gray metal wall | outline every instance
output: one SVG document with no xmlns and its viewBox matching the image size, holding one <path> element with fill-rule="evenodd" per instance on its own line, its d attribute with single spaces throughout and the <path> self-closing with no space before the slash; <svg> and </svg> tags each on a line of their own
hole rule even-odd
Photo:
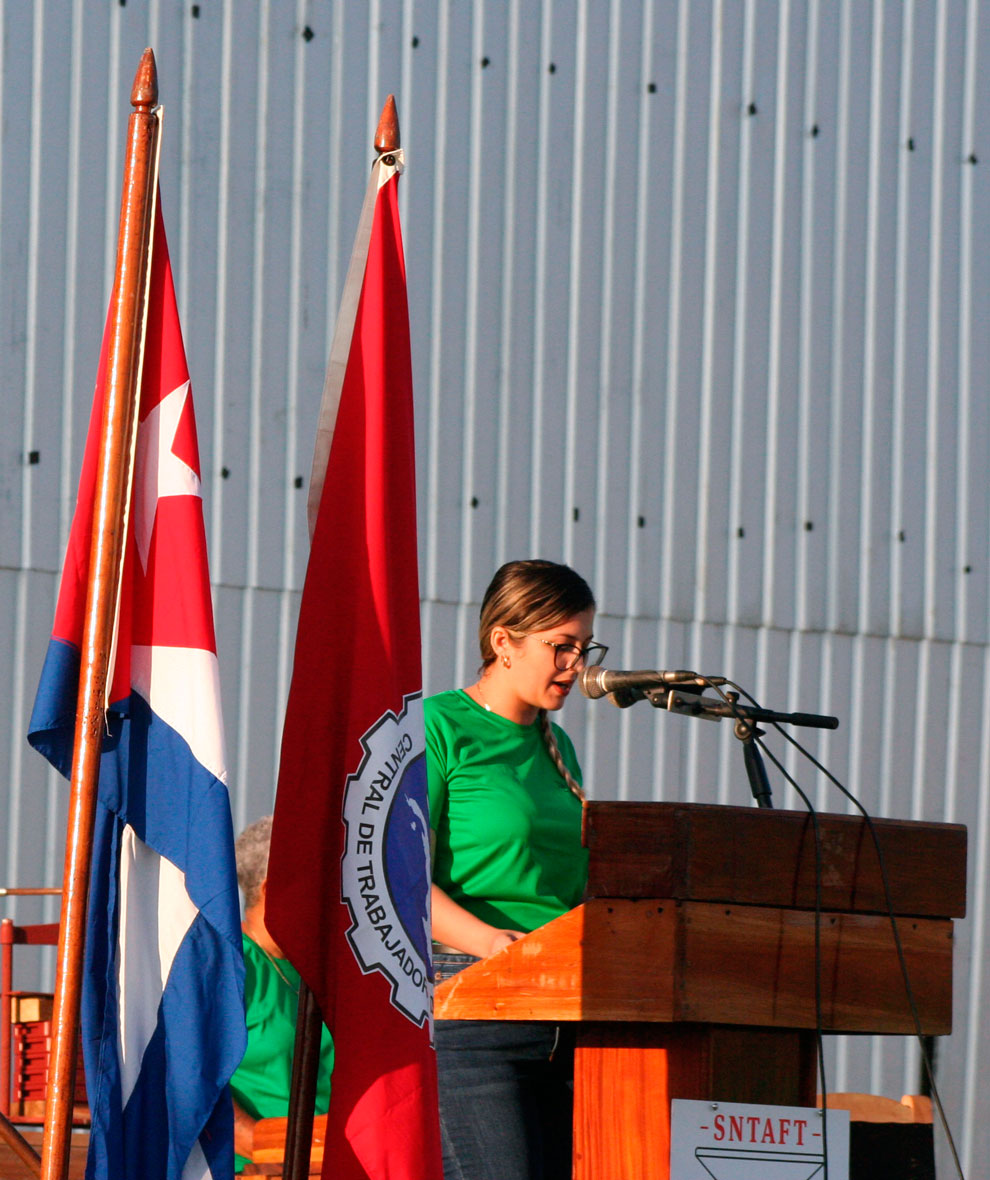
<svg viewBox="0 0 990 1180">
<path fill-rule="evenodd" d="M 417 399 L 420 547 L 427 691 L 473 679 L 476 606 L 492 569 L 505 558 L 538 554 L 572 561 L 596 586 L 612 666 L 689 666 L 734 677 L 771 707 L 838 713 L 837 733 L 803 739 L 878 814 L 965 822 L 970 828 L 970 916 L 958 925 L 955 1034 L 939 1046 L 938 1074 L 968 1177 L 990 1176 L 985 1024 L 990 713 L 989 309 L 990 10 L 976 0 L 750 0 L 473 0 L 202 1 L 6 0 L 0 7 L 0 367 L 4 424 L 0 446 L 0 649 L 10 674 L 0 679 L 0 879 L 19 886 L 59 881 L 65 790 L 23 740 L 51 621 L 109 290 L 129 89 L 142 47 L 155 46 L 166 118 L 161 187 L 197 408 L 236 824 L 269 808 L 305 553 L 305 481 L 330 335 L 384 96 L 396 92 L 408 164 L 402 187 Z M 565 711 L 595 797 L 747 800 L 740 756 L 727 727 L 573 700 Z M 905 1041 L 850 1037 L 831 1047 L 829 1086 L 899 1094 L 918 1089 L 917 1053 Z M 792 753 L 780 754 L 819 806 L 844 811 L 841 798 Z M 23 903 L 5 910 L 28 921 L 42 911 Z"/>
</svg>

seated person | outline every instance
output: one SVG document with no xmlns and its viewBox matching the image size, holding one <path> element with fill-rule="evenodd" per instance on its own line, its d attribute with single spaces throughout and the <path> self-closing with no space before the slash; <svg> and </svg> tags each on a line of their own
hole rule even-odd
<svg viewBox="0 0 990 1180">
<path fill-rule="evenodd" d="M 245 1001 L 247 1032 L 247 1050 L 231 1081 L 235 1120 L 235 1171 L 241 1172 L 253 1147 L 254 1124 L 258 1119 L 288 1115 L 300 977 L 270 936 L 264 922 L 265 900 L 272 819 L 269 815 L 249 826 L 237 839 L 235 847 L 238 880 L 244 895 L 243 944 L 245 967 Z M 324 1026 L 321 1044 L 315 1113 L 324 1115 L 328 1110 L 334 1043 Z"/>
</svg>

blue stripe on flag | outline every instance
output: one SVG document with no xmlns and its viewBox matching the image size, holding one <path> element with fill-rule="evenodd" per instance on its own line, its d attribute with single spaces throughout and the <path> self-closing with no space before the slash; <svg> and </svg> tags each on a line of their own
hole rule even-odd
<svg viewBox="0 0 990 1180">
<path fill-rule="evenodd" d="M 62 640 L 52 638 L 49 644 L 28 729 L 28 740 L 66 779 L 70 778 L 73 747 L 80 661 L 80 653 L 76 647 Z"/>
<path fill-rule="evenodd" d="M 133 827 L 140 839 L 186 874 L 186 886 L 192 901 L 241 954 L 239 899 L 233 859 L 217 855 L 218 844 L 233 847 L 233 832 L 226 786 L 196 760 L 184 738 L 153 713 L 149 705 L 137 693 L 131 693 L 129 717 L 112 714 L 107 744 L 113 756 L 104 755 L 100 781 L 100 800 Z"/>
<path fill-rule="evenodd" d="M 215 1177 L 231 1169 L 232 1113 L 227 1084 L 244 1051 L 243 966 L 236 876 L 230 851 L 233 838 L 226 786 L 196 760 L 184 738 L 153 713 L 147 702 L 133 692 L 128 703 L 109 714 L 96 810 L 86 946 L 86 980 L 82 1010 L 84 1054 L 93 1126 L 87 1178 L 178 1180 L 197 1136 Z M 121 900 L 119 871 L 123 832 L 128 823 L 142 842 L 185 874 L 185 886 L 197 913 L 176 953 L 159 1006 L 158 1023 L 142 1057 L 140 1074 L 123 1113 L 121 1069 L 118 1057 L 117 944 Z M 72 645 L 52 640 L 31 722 L 31 743 L 65 773 L 70 770 L 79 656 Z M 148 928 L 149 954 L 158 959 L 158 929 Z"/>
</svg>

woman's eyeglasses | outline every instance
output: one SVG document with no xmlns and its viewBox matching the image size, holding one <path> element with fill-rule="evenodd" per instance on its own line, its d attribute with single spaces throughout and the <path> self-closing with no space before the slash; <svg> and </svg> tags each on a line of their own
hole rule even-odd
<svg viewBox="0 0 990 1180">
<path fill-rule="evenodd" d="M 569 670 L 583 662 L 587 668 L 601 664 L 609 648 L 605 645 L 593 643 L 583 648 L 571 643 L 560 643 L 541 639 L 540 642 L 554 649 L 555 666 L 559 670 L 564 671 Z"/>
</svg>

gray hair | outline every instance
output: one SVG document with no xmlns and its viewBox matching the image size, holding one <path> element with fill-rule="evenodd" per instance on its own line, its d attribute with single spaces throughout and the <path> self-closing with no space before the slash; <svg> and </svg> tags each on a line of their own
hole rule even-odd
<svg viewBox="0 0 990 1180">
<path fill-rule="evenodd" d="M 267 876 L 273 816 L 267 815 L 250 825 L 240 834 L 235 843 L 235 855 L 238 882 L 244 894 L 245 906 L 248 910 L 258 902 L 261 886 Z"/>
</svg>

